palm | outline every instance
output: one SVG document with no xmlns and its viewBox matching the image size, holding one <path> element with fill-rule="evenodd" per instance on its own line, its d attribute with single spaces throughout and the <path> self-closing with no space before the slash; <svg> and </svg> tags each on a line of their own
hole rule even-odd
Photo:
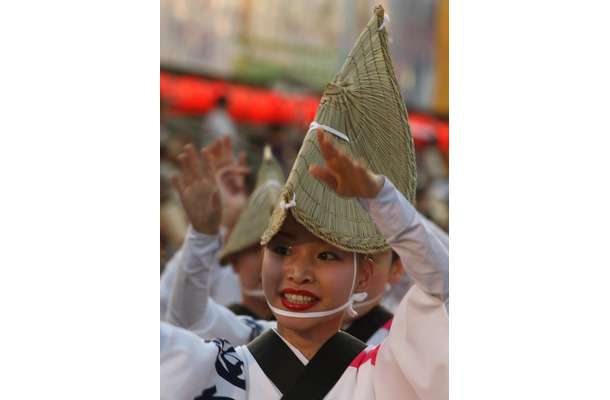
<svg viewBox="0 0 610 400">
<path fill-rule="evenodd" d="M 218 182 L 220 194 L 223 205 L 223 210 L 221 222 L 223 225 L 230 229 L 234 224 L 246 205 L 248 197 L 245 182 L 245 177 L 251 170 L 246 165 L 246 153 L 242 151 L 237 160 L 234 159 L 232 149 L 230 135 L 223 138 L 215 140 L 209 147 L 211 164 Z"/>
<path fill-rule="evenodd" d="M 357 197 L 368 198 L 373 197 L 379 193 L 383 184 L 383 177 L 382 177 L 371 172 L 362 161 L 357 161 L 353 160 L 342 151 L 333 146 L 332 142 L 325 137 L 322 128 L 318 128 L 317 135 L 323 157 L 326 164 L 326 169 L 319 166 L 313 166 L 309 168 L 312 175 L 324 183 L 332 190 L 339 195 L 345 197 Z"/>
<path fill-rule="evenodd" d="M 181 171 L 180 177 L 177 173 L 172 178 L 172 182 L 179 194 L 184 209 L 192 225 L 198 232 L 212 234 L 218 233 L 220 224 L 220 218 L 222 211 L 222 207 L 219 194 L 218 184 L 211 165 L 209 150 L 205 148 L 200 151 L 204 160 L 203 166 L 192 143 L 185 146 L 185 153 L 178 155 L 178 161 Z"/>
</svg>

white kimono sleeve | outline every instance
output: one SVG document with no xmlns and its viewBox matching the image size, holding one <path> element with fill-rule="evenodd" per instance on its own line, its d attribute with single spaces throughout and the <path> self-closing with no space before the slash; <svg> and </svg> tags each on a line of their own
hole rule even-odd
<svg viewBox="0 0 610 400">
<path fill-rule="evenodd" d="M 246 399 L 246 374 L 244 362 L 229 343 L 220 339 L 205 341 L 188 331 L 171 325 L 162 321 L 160 325 L 160 400 L 191 400 L 197 398 L 217 398 Z"/>
<path fill-rule="evenodd" d="M 176 270 L 177 269 L 179 260 L 181 256 L 182 248 L 175 252 L 165 266 L 160 278 L 160 321 L 166 321 L 167 307 L 169 300 Z"/>
<path fill-rule="evenodd" d="M 398 283 L 391 285 L 391 288 L 383 296 L 381 303 L 384 307 L 388 308 L 392 313 L 395 313 L 401 301 L 414 283 L 406 272 Z M 449 250 L 449 235 L 433 222 L 429 220 L 418 211 L 418 214 L 424 224 L 428 226 L 430 230 L 441 242 Z"/>
<path fill-rule="evenodd" d="M 230 310 L 218 304 L 210 298 L 211 280 L 212 272 L 217 263 L 217 257 L 222 245 L 220 235 L 208 235 L 197 232 L 190 226 L 182 248 L 182 253 L 176 269 L 172 290 L 167 309 L 166 321 L 176 326 L 187 329 L 205 339 L 224 338 L 235 345 L 246 344 L 268 328 L 276 326 L 276 321 L 256 320 L 250 317 L 242 316 L 237 316 Z"/>
<path fill-rule="evenodd" d="M 422 220 L 416 211 L 396 189 L 386 177 L 382 191 L 373 199 L 357 199 L 375 221 L 391 246 L 401 257 L 406 272 L 415 283 L 401 302 L 394 317 L 388 338 L 380 345 L 376 360 L 373 379 L 376 399 L 394 399 L 397 393 L 401 393 L 401 399 L 447 399 L 449 382 L 448 367 L 449 323 L 445 304 L 449 297 L 448 280 L 448 249 Z"/>
<path fill-rule="evenodd" d="M 205 314 L 210 293 L 210 283 L 212 272 L 217 262 L 217 256 L 221 248 L 222 243 L 220 235 L 210 235 L 199 233 L 189 226 L 178 263 L 167 308 L 166 321 L 177 326 L 189 329 Z"/>
<path fill-rule="evenodd" d="M 241 294 L 239 276 L 229 266 L 222 268 L 216 261 L 211 272 L 209 297 L 213 299 L 218 304 L 224 306 L 241 302 Z M 191 229 L 187 229 L 187 234 L 180 249 L 174 253 L 166 265 L 160 280 L 160 319 L 166 322 L 167 313 L 167 309 L 175 275 L 180 263 L 184 248 L 192 249 L 195 244 L 188 242 L 193 238 L 188 235 Z M 221 227 L 221 236 L 226 228 Z M 195 237 L 198 233 L 193 231 Z"/>
<path fill-rule="evenodd" d="M 448 298 L 448 248 L 432 229 L 422 218 L 416 210 L 398 191 L 389 179 L 385 178 L 384 184 L 379 194 L 373 199 L 357 198 L 363 209 L 369 213 L 392 248 L 400 256 L 407 275 L 422 289 L 428 294 L 439 298 L 444 301 Z"/>
</svg>

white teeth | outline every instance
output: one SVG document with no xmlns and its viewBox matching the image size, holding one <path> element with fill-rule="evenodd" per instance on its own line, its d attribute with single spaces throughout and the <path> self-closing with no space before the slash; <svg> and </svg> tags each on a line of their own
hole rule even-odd
<svg viewBox="0 0 610 400">
<path fill-rule="evenodd" d="M 307 296 L 299 295 L 288 293 L 284 293 L 284 297 L 289 301 L 294 304 L 306 304 L 315 301 L 315 298 L 314 298 Z"/>
</svg>

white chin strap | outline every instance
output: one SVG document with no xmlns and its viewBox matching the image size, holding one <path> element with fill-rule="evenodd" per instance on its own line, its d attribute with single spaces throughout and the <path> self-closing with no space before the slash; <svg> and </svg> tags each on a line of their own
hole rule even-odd
<svg viewBox="0 0 610 400">
<path fill-rule="evenodd" d="M 361 308 L 369 305 L 379 300 L 387 293 L 392 289 L 392 287 L 390 283 L 386 283 L 384 290 L 385 291 L 381 293 L 375 297 L 371 299 L 354 305 L 354 308 Z"/>
<path fill-rule="evenodd" d="M 256 290 L 248 290 L 244 289 L 243 291 L 242 289 L 242 293 L 250 297 L 264 297 L 265 295 L 264 290 L 260 289 Z"/>
<path fill-rule="evenodd" d="M 365 307 L 381 299 L 383 295 L 383 293 L 380 294 L 374 298 L 367 301 L 362 302 L 354 305 L 353 307 L 356 308 L 360 308 Z"/>
<path fill-rule="evenodd" d="M 270 308 L 274 313 L 279 315 L 298 318 L 313 318 L 322 317 L 334 314 L 347 308 L 347 312 L 350 317 L 358 316 L 352 305 L 355 301 L 360 302 L 366 298 L 367 294 L 366 292 L 360 293 L 353 293 L 357 271 L 357 262 L 356 253 L 353 253 L 354 257 L 354 275 L 353 279 L 350 299 L 343 305 L 329 311 L 311 312 L 297 312 L 281 310 L 274 307 L 267 301 Z"/>
</svg>

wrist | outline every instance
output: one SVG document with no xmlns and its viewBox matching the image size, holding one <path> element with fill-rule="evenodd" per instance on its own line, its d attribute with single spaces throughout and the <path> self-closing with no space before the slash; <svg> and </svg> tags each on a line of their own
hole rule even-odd
<svg viewBox="0 0 610 400">
<path fill-rule="evenodd" d="M 377 196 L 380 192 L 383 187 L 385 182 L 385 178 L 383 175 L 373 174 L 372 175 L 372 183 L 371 190 L 369 193 L 368 198 L 373 198 Z"/>
<path fill-rule="evenodd" d="M 204 225 L 195 224 L 191 224 L 192 227 L 195 232 L 200 234 L 213 235 L 218 235 L 220 231 L 220 227 L 219 226 L 215 228 Z"/>
</svg>

